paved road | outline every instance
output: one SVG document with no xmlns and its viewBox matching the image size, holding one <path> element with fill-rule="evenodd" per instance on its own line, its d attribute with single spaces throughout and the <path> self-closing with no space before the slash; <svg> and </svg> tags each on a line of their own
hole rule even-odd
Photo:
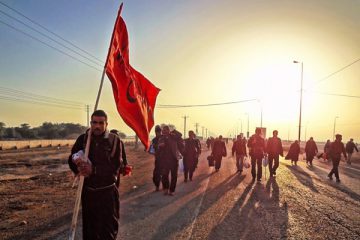
<svg viewBox="0 0 360 240">
<path fill-rule="evenodd" d="M 341 183 L 336 183 L 327 179 L 326 176 L 332 166 L 317 159 L 313 167 L 308 167 L 302 160 L 297 167 L 291 165 L 289 161 L 282 159 L 276 178 L 269 179 L 264 176 L 262 183 L 253 183 L 249 168 L 241 174 L 237 174 L 234 160 L 231 156 L 223 159 L 223 165 L 218 173 L 207 166 L 206 156 L 210 155 L 206 149 L 201 156 L 198 169 L 195 174 L 194 181 L 185 183 L 180 174 L 175 196 L 165 196 L 160 192 L 155 192 L 151 180 L 132 191 L 121 195 L 120 222 L 120 230 L 118 239 L 157 239 L 260 239 L 360 239 L 360 165 L 345 166 L 341 163 L 340 171 Z"/>
</svg>

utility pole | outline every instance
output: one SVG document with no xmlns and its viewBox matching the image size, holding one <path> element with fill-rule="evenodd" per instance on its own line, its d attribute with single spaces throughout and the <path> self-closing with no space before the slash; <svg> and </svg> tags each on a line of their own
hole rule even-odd
<svg viewBox="0 0 360 240">
<path fill-rule="evenodd" d="M 300 106 L 299 121 L 298 138 L 299 143 L 301 143 L 301 128 L 302 112 L 302 102 L 303 86 L 303 62 L 293 61 L 293 63 L 301 63 L 301 78 L 300 95 Z"/>
<path fill-rule="evenodd" d="M 86 104 L 87 118 L 87 126 L 89 129 L 89 107 L 91 106 L 87 105 Z"/>
<path fill-rule="evenodd" d="M 183 136 L 185 139 L 186 135 L 186 119 L 190 116 L 185 116 L 187 115 L 183 116 L 184 120 L 184 134 Z"/>
<path fill-rule="evenodd" d="M 245 113 L 247 116 L 247 134 L 246 135 L 248 139 L 249 137 L 249 113 Z"/>
<path fill-rule="evenodd" d="M 243 133 L 243 124 L 242 119 L 240 119 L 241 121 L 241 133 Z"/>
<path fill-rule="evenodd" d="M 197 123 L 195 124 L 196 130 L 196 135 L 198 135 L 198 129 L 199 123 Z"/>
<path fill-rule="evenodd" d="M 137 149 L 138 149 L 138 144 L 139 140 L 138 142 L 139 139 L 137 134 L 135 132 L 135 144 L 134 148 Z"/>
<path fill-rule="evenodd" d="M 334 123 L 333 132 L 333 140 L 335 140 L 335 135 L 336 123 L 336 119 L 340 117 L 336 116 L 334 119 Z"/>
</svg>

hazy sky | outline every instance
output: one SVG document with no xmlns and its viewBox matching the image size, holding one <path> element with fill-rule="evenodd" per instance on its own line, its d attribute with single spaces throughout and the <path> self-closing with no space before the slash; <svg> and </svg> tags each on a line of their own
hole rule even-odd
<svg viewBox="0 0 360 240">
<path fill-rule="evenodd" d="M 249 116 L 250 132 L 260 125 L 261 105 L 263 110 L 263 125 L 270 132 L 277 128 L 282 139 L 297 139 L 298 129 L 301 64 L 294 64 L 294 60 L 303 62 L 304 76 L 303 122 L 302 138 L 311 136 L 320 141 L 331 139 L 336 115 L 336 132 L 342 133 L 345 139 L 352 137 L 358 142 L 360 138 L 360 98 L 334 96 L 329 94 L 360 96 L 360 60 L 336 74 L 332 74 L 360 58 L 360 0 L 319 0 L 287 1 L 277 0 L 255 1 L 225 0 L 184 0 L 180 1 L 160 0 L 124 1 L 122 15 L 127 25 L 130 39 L 130 63 L 162 90 L 156 104 L 202 104 L 238 101 L 257 98 L 261 103 L 255 101 L 224 106 L 168 109 L 156 107 L 155 114 L 156 123 L 172 123 L 183 133 L 183 116 L 187 115 L 187 130 L 195 128 L 195 123 L 199 123 L 199 135 L 202 135 L 202 125 L 214 134 L 232 135 L 239 130 L 247 131 L 247 116 Z M 8 126 L 16 126 L 25 122 L 38 127 L 43 121 L 86 123 L 86 113 L 82 104 L 94 105 L 99 85 L 103 64 L 87 55 L 91 62 L 26 27 L 3 13 L 11 15 L 62 43 L 66 43 L 33 24 L 0 3 L 0 120 Z M 105 62 L 112 31 L 120 1 L 66 0 L 29 0 L 25 1 L 0 0 L 7 5 L 23 14 Z M 9 94 L 4 87 L 79 103 L 75 110 L 4 99 L 4 94 Z M 106 77 L 99 108 L 109 112 L 110 127 L 119 129 L 129 135 L 134 134 L 124 123 L 116 112 L 109 81 Z M 3 23 L 9 24 L 70 55 L 98 69 L 91 68 L 11 28 Z"/>
</svg>

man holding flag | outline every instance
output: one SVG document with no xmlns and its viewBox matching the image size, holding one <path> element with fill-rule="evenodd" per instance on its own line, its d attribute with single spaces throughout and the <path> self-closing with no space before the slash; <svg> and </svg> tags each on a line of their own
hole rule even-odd
<svg viewBox="0 0 360 240">
<path fill-rule="evenodd" d="M 90 131 L 79 136 L 72 148 L 68 162 L 71 169 L 76 175 L 80 175 L 85 177 L 81 200 L 82 206 L 83 232 L 83 239 L 115 239 L 118 231 L 119 207 L 119 193 L 116 185 L 122 153 L 121 143 L 119 137 L 115 134 L 108 132 L 107 127 L 107 116 L 105 112 L 101 110 L 96 110 L 91 117 L 91 138 L 89 156 L 84 159 L 83 153 L 85 149 L 87 135 Z"/>
<path fill-rule="evenodd" d="M 99 144 L 107 135 L 112 136 L 112 134 L 106 131 L 107 121 L 107 117 L 103 110 L 99 117 L 97 109 L 102 87 L 105 71 L 112 84 L 113 93 L 118 112 L 127 125 L 132 128 L 145 146 L 147 150 L 150 146 L 149 137 L 149 133 L 154 124 L 154 117 L 153 117 L 156 98 L 160 90 L 153 85 L 150 81 L 132 67 L 129 62 L 129 50 L 128 35 L 125 23 L 120 15 L 123 3 L 121 4 L 115 24 L 107 57 L 95 106 L 95 111 L 92 117 L 92 124 L 86 141 L 85 155 L 81 158 L 86 160 L 85 163 L 78 158 L 73 159 L 69 158 L 69 164 L 74 173 L 80 174 L 80 178 L 69 239 L 74 239 L 78 212 L 81 198 L 83 210 L 83 227 L 84 239 L 116 239 L 118 229 L 119 209 L 119 204 L 118 191 L 116 186 L 113 193 L 101 195 L 102 201 L 98 200 L 91 191 L 113 191 L 113 182 L 108 180 L 118 171 L 116 162 L 119 160 L 121 155 L 120 150 L 116 150 L 113 157 L 106 152 L 111 146 L 100 149 Z M 73 147 L 72 154 L 76 153 L 82 145 L 80 142 L 81 135 Z M 96 168 L 96 165 L 108 163 L 104 171 Z M 101 181 L 102 177 L 106 177 L 107 181 Z M 99 182 L 92 179 L 100 178 Z M 115 135 L 115 140 L 119 137 Z M 94 180 L 96 184 L 92 185 Z M 82 189 L 84 183 L 85 189 Z"/>
</svg>

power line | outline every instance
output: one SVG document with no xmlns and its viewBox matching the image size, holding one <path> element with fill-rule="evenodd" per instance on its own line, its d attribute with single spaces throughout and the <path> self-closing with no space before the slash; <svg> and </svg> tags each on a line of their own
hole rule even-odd
<svg viewBox="0 0 360 240">
<path fill-rule="evenodd" d="M 342 94 L 330 93 L 326 93 L 322 92 L 310 91 L 312 92 L 325 95 L 334 96 L 344 97 L 353 98 L 360 98 L 360 96 L 352 95 Z"/>
<path fill-rule="evenodd" d="M 42 102 L 28 100 L 14 97 L 4 96 L 0 96 L 0 99 L 3 100 L 17 102 L 22 102 L 34 104 L 38 105 L 42 105 L 56 107 L 69 109 L 84 110 L 84 108 L 77 107 L 73 107 L 65 106 L 57 104 Z"/>
<path fill-rule="evenodd" d="M 22 91 L 4 87 L 0 87 L 0 93 L 11 96 L 16 96 L 20 97 L 33 99 L 36 100 L 40 100 L 50 102 L 59 103 L 64 105 L 83 106 L 86 104 L 74 101 L 67 100 L 51 97 L 41 95 Z"/>
<path fill-rule="evenodd" d="M 246 99 L 248 100 L 243 100 L 230 102 L 214 103 L 207 104 L 203 104 L 185 105 L 173 105 L 167 104 L 169 105 L 160 104 L 156 107 L 161 108 L 182 108 L 197 107 L 201 107 L 216 106 L 225 105 L 241 103 L 253 101 L 257 101 L 257 99 Z"/>
<path fill-rule="evenodd" d="M 63 47 L 72 52 L 80 56 L 97 65 L 101 67 L 103 66 L 99 64 L 99 63 L 91 59 L 76 51 L 63 44 L 55 39 L 43 33 L 32 27 L 28 25 L 22 21 L 6 13 L 1 10 L 0 9 L 0 13 L 1 13 L 12 19 L 13 19 L 18 22 L 22 24 L 32 30 L 47 38 Z"/>
<path fill-rule="evenodd" d="M 29 37 L 51 48 L 79 62 L 83 64 L 100 72 L 102 72 L 103 71 L 99 69 L 94 66 L 91 65 L 69 54 L 47 43 L 19 29 L 5 22 L 0 20 L 0 24 L 1 23 Z"/>
<path fill-rule="evenodd" d="M 21 102 L 33 104 L 40 105 L 55 107 L 70 109 L 83 110 L 88 106 L 84 104 L 79 102 L 62 99 L 51 97 L 26 92 L 9 88 L 4 87 L 0 87 L 0 99 L 2 100 L 16 102 Z"/>
<path fill-rule="evenodd" d="M 328 79 L 334 75 L 342 71 L 356 63 L 360 61 L 360 58 L 359 58 L 355 60 L 349 64 L 334 72 L 317 81 L 315 84 L 308 88 L 309 89 L 310 89 L 319 84 L 319 83 Z"/>
<path fill-rule="evenodd" d="M 87 51 L 77 46 L 59 35 L 52 31 L 47 28 L 34 20 L 33 20 L 17 10 L 13 8 L 2 2 L 0 2 L 0 4 L 1 4 L 9 9 L 10 9 L 31 22 L 41 28 L 57 37 L 67 43 L 79 50 L 85 53 L 95 59 L 99 62 L 103 64 L 104 64 L 103 60 L 100 59 L 93 55 Z"/>
</svg>

